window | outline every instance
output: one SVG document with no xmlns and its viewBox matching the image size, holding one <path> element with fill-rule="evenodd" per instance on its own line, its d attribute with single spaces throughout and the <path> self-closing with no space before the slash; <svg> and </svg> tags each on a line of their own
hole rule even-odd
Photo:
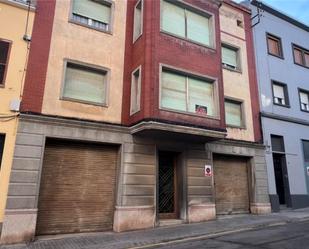
<svg viewBox="0 0 309 249">
<path fill-rule="evenodd" d="M 10 47 L 10 43 L 6 41 L 0 40 L 0 86 L 5 84 L 5 77 L 7 69 L 8 64 L 8 60 Z"/>
<path fill-rule="evenodd" d="M 200 11 L 198 13 L 192 11 L 181 5 L 176 5 L 166 1 L 162 1 L 162 11 L 161 28 L 162 30 L 177 36 L 208 46 L 213 46 L 213 42 L 211 40 L 211 33 L 210 29 L 211 25 L 211 15 L 207 14 Z"/>
<path fill-rule="evenodd" d="M 273 82 L 272 84 L 273 90 L 273 103 L 277 105 L 286 106 L 286 107 L 289 106 L 289 101 L 288 96 L 287 87 L 285 84 L 277 82 Z"/>
<path fill-rule="evenodd" d="M 5 136 L 4 134 L 0 134 L 0 169 L 1 167 L 2 159 L 3 155 L 5 140 Z"/>
<path fill-rule="evenodd" d="M 298 46 L 294 45 L 293 44 L 293 48 L 294 62 L 296 64 L 301 65 L 309 68 L 309 50 L 307 50 Z"/>
<path fill-rule="evenodd" d="M 267 35 L 267 39 L 268 53 L 275 56 L 283 58 L 283 53 L 282 48 L 281 39 L 275 36 L 268 34 Z"/>
<path fill-rule="evenodd" d="M 242 106 L 242 102 L 228 99 L 225 99 L 225 112 L 226 124 L 229 126 L 238 127 L 242 127 L 244 126 L 243 113 Z"/>
<path fill-rule="evenodd" d="M 138 1 L 135 7 L 134 12 L 134 24 L 133 39 L 133 43 L 140 35 L 141 37 L 143 25 L 143 8 L 142 4 L 143 4 L 142 0 L 141 0 L 139 1 Z"/>
<path fill-rule="evenodd" d="M 303 141 L 303 145 L 304 157 L 306 163 L 307 163 L 309 163 L 309 146 L 309 141 L 303 140 L 302 143 Z M 308 164 L 308 168 L 309 166 L 309 164 Z"/>
<path fill-rule="evenodd" d="M 214 82 L 203 78 L 187 75 L 183 73 L 173 71 L 169 69 L 163 69 L 162 72 L 161 95 L 161 107 L 164 108 L 193 113 L 204 116 L 208 115 L 213 116 L 215 115 L 214 92 Z"/>
<path fill-rule="evenodd" d="M 224 68 L 235 70 L 240 70 L 239 55 L 239 50 L 236 48 L 235 48 L 222 44 L 222 64 Z"/>
<path fill-rule="evenodd" d="M 140 111 L 140 106 L 141 88 L 141 66 L 132 73 L 131 84 L 131 104 L 130 113 L 131 115 L 139 111 Z"/>
<path fill-rule="evenodd" d="M 112 7 L 110 2 L 106 0 L 73 0 L 72 14 L 72 18 L 75 22 L 97 29 L 105 31 L 111 31 L 111 11 Z"/>
<path fill-rule="evenodd" d="M 302 111 L 306 111 L 309 112 L 309 91 L 299 90 L 300 104 L 300 106 Z"/>
<path fill-rule="evenodd" d="M 106 105 L 107 85 L 107 79 L 108 71 L 106 70 L 96 68 L 73 63 L 68 61 L 66 64 L 66 70 L 64 84 L 63 88 L 62 99 L 74 100 L 80 102 L 97 104 L 98 105 Z"/>
<path fill-rule="evenodd" d="M 275 152 L 285 152 L 284 141 L 284 140 L 283 136 L 271 135 L 271 139 L 272 151 Z"/>
</svg>

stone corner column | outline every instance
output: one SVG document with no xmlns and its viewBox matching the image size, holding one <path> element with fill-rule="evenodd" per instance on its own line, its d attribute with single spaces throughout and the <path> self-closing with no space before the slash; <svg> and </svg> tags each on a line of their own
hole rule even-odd
<svg viewBox="0 0 309 249">
<path fill-rule="evenodd" d="M 0 244 L 10 244 L 24 242 L 28 242 L 34 239 L 35 234 L 37 215 L 37 209 L 27 209 L 23 210 L 19 209 L 20 210 L 6 210 L 5 217 L 4 216 L 2 231 L 0 240 Z"/>
<path fill-rule="evenodd" d="M 215 204 L 190 204 L 188 208 L 188 222 L 190 223 L 194 223 L 212 220 L 216 219 L 216 211 Z"/>
<path fill-rule="evenodd" d="M 271 213 L 271 207 L 270 203 L 251 203 L 250 206 L 250 210 L 252 214 L 267 214 Z"/>
<path fill-rule="evenodd" d="M 113 230 L 116 232 L 120 232 L 134 230 L 149 228 L 153 228 L 155 225 L 155 207 L 153 206 L 116 206 L 115 212 L 114 215 L 114 221 Z"/>
</svg>

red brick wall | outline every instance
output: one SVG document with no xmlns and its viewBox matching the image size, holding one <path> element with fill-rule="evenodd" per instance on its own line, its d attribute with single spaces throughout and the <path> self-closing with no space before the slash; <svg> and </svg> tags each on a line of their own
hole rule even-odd
<svg viewBox="0 0 309 249">
<path fill-rule="evenodd" d="M 54 15 L 56 0 L 37 0 L 37 6 L 36 13 L 34 21 L 31 44 L 27 69 L 24 86 L 22 100 L 21 111 L 26 112 L 41 113 L 43 99 L 46 76 L 49 54 Z"/>
<path fill-rule="evenodd" d="M 214 14 L 216 43 L 216 49 L 207 48 L 160 32 L 160 1 L 144 1 L 144 18 L 143 35 L 132 45 L 133 14 L 134 6 L 136 2 L 133 0 L 128 2 L 126 44 L 125 67 L 124 79 L 123 122 L 129 125 L 145 119 L 160 119 L 174 122 L 178 122 L 214 128 L 225 128 L 224 111 L 221 59 L 220 38 L 220 30 L 218 6 L 213 4 L 209 1 L 187 0 L 185 1 Z M 164 64 L 216 78 L 218 81 L 220 109 L 220 114 L 221 118 L 220 120 L 161 110 L 159 108 L 159 62 Z M 138 65 L 142 65 L 142 78 L 141 111 L 130 117 L 130 95 L 131 73 Z"/>
</svg>

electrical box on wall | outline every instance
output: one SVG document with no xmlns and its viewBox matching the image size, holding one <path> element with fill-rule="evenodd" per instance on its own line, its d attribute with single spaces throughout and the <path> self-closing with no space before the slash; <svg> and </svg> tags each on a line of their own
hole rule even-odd
<svg viewBox="0 0 309 249">
<path fill-rule="evenodd" d="M 20 110 L 20 106 L 21 100 L 17 99 L 12 99 L 10 102 L 10 111 L 17 112 L 21 111 Z"/>
</svg>

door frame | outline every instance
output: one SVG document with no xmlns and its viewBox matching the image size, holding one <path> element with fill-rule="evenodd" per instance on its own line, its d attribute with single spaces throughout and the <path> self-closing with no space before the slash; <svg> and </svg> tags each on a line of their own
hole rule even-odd
<svg viewBox="0 0 309 249">
<path fill-rule="evenodd" d="M 284 153 L 279 153 L 275 152 L 277 153 L 272 153 L 272 163 L 274 172 L 275 172 L 274 165 L 274 155 L 279 156 L 280 156 L 281 162 L 280 161 L 281 167 L 282 170 L 281 170 L 283 181 L 284 194 L 285 200 L 285 204 L 280 204 L 280 202 L 279 201 L 279 205 L 286 205 L 287 207 L 291 207 L 291 197 L 290 188 L 288 171 L 287 167 L 286 158 L 286 154 Z M 279 199 L 278 193 L 277 190 L 277 186 L 276 177 L 275 177 L 276 193 Z M 284 177 L 284 173 L 286 173 L 286 177 Z"/>
<path fill-rule="evenodd" d="M 160 219 L 184 219 L 183 218 L 181 212 L 181 211 L 184 207 L 183 206 L 185 202 L 186 204 L 185 192 L 186 194 L 184 187 L 183 188 L 179 188 L 179 183 L 182 182 L 182 186 L 186 186 L 184 170 L 183 164 L 184 164 L 182 159 L 184 158 L 183 151 L 179 150 L 174 150 L 167 148 L 157 148 L 156 153 L 156 192 L 155 196 L 156 200 L 155 199 L 156 207 L 156 223 L 158 226 Z M 159 157 L 161 152 L 166 153 L 171 153 L 174 157 L 174 178 L 175 176 L 174 187 L 175 190 L 174 195 L 175 208 L 175 213 L 174 217 L 169 215 L 165 218 L 164 215 L 160 215 L 159 210 Z"/>
</svg>

